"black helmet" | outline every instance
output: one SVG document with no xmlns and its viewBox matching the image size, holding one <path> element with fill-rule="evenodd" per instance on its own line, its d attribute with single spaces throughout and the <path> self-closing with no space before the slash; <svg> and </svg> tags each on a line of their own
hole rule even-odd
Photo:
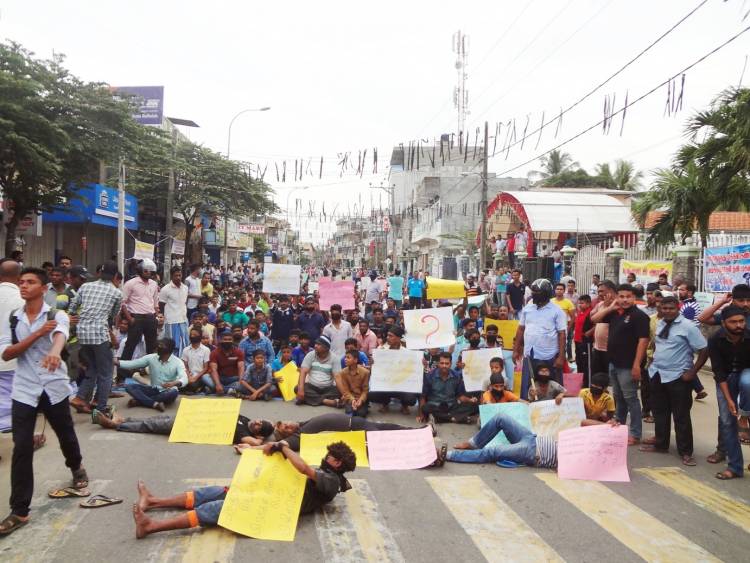
<svg viewBox="0 0 750 563">
<path fill-rule="evenodd" d="M 550 281 L 544 278 L 541 278 L 536 280 L 531 284 L 530 289 L 532 293 L 532 298 L 535 303 L 543 303 L 550 300 L 554 294 L 554 289 Z"/>
</svg>

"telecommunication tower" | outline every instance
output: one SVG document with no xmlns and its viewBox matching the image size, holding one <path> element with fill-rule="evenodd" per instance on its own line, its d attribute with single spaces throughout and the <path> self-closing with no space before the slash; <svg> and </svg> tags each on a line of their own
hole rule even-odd
<svg viewBox="0 0 750 563">
<path fill-rule="evenodd" d="M 456 55 L 455 67 L 457 72 L 457 84 L 454 90 L 454 106 L 457 111 L 457 118 L 458 134 L 465 130 L 465 125 L 466 117 L 469 113 L 468 106 L 468 91 L 466 88 L 467 75 L 466 70 L 468 58 L 469 37 L 463 34 L 459 30 L 453 36 L 453 51 Z"/>
</svg>

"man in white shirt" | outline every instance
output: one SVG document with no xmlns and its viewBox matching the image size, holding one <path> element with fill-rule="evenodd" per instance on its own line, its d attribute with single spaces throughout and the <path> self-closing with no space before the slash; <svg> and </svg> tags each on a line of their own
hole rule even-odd
<svg viewBox="0 0 750 563">
<path fill-rule="evenodd" d="M 188 378 L 188 384 L 185 391 L 192 392 L 199 392 L 203 386 L 202 379 L 203 376 L 209 374 L 209 367 L 210 349 L 201 343 L 202 335 L 202 331 L 195 329 L 191 329 L 189 334 L 190 346 L 186 347 L 182 352 L 181 358 L 185 364 Z"/>
<path fill-rule="evenodd" d="M 188 289 L 187 308 L 187 319 L 190 323 L 193 314 L 197 309 L 199 300 L 201 296 L 201 288 L 200 265 L 196 264 L 190 265 L 190 273 L 184 282 Z"/>
<path fill-rule="evenodd" d="M 322 334 L 330 339 L 331 345 L 330 351 L 335 355 L 342 357 L 346 351 L 345 346 L 346 340 L 353 337 L 353 330 L 350 323 L 342 320 L 342 309 L 341 305 L 335 304 L 330 307 L 331 322 L 323 328 Z"/>
<path fill-rule="evenodd" d="M 159 305 L 165 319 L 165 335 L 175 341 L 174 355 L 179 358 L 182 351 L 188 344 L 188 329 L 186 304 L 188 296 L 188 287 L 182 283 L 182 272 L 180 266 L 175 266 L 170 269 L 171 281 L 159 291 Z"/>
<path fill-rule="evenodd" d="M 5 259 L 0 262 L 0 324 L 5 324 L 9 322 L 9 317 L 11 312 L 24 306 L 25 302 L 21 297 L 18 285 L 21 268 L 20 264 L 10 259 Z M 0 431 L 8 431 L 11 426 L 11 410 L 12 402 L 10 396 L 13 378 L 17 364 L 17 360 L 4 361 L 0 357 Z"/>
</svg>

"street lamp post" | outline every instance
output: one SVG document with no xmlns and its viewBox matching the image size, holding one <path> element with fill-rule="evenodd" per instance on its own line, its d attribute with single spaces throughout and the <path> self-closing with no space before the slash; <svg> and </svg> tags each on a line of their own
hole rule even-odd
<svg viewBox="0 0 750 563">
<path fill-rule="evenodd" d="M 309 189 L 311 186 L 302 186 L 300 187 L 296 187 L 291 189 L 287 195 L 286 206 L 286 216 L 287 222 L 291 227 L 291 223 L 289 219 L 289 211 L 290 197 L 293 192 L 299 190 L 303 191 Z M 299 248 L 299 237 L 296 243 L 298 250 Z M 298 263 L 300 260 L 298 251 L 298 253 Z"/>
<path fill-rule="evenodd" d="M 249 112 L 259 112 L 268 111 L 271 109 L 270 105 L 258 108 L 250 108 L 242 110 L 233 116 L 233 117 L 230 121 L 228 128 L 227 141 L 227 150 L 226 155 L 228 160 L 230 158 L 231 150 L 231 133 L 233 124 L 238 117 Z M 224 259 L 225 265 L 228 269 L 228 232 L 229 228 L 228 219 L 228 210 L 225 210 L 224 223 Z"/>
</svg>

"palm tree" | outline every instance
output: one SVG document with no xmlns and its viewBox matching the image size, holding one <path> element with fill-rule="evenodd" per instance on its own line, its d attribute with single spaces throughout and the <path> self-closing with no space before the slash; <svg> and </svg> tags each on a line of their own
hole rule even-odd
<svg viewBox="0 0 750 563">
<path fill-rule="evenodd" d="M 573 161 L 570 154 L 556 149 L 541 157 L 539 160 L 543 170 L 531 171 L 528 176 L 535 176 L 542 179 L 551 177 L 559 174 L 562 172 L 578 168 L 579 164 Z"/>
<path fill-rule="evenodd" d="M 710 216 L 720 205 L 714 183 L 710 178 L 706 178 L 699 167 L 695 162 L 690 162 L 683 168 L 660 169 L 656 173 L 656 179 L 650 191 L 646 192 L 633 206 L 634 213 L 640 224 L 645 224 L 648 213 L 654 211 L 662 213 L 656 223 L 648 229 L 647 245 L 673 243 L 678 233 L 683 243 L 697 229 L 703 248 L 707 246 Z"/>
<path fill-rule="evenodd" d="M 643 176 L 643 172 L 636 169 L 632 162 L 621 159 L 615 160 L 615 170 L 612 176 L 614 186 L 616 190 L 631 191 L 636 191 L 641 185 Z"/>
<path fill-rule="evenodd" d="M 596 164 L 594 177 L 595 176 L 598 183 L 604 186 L 609 187 L 614 187 L 615 182 L 610 168 L 609 163 L 604 163 Z"/>
</svg>

